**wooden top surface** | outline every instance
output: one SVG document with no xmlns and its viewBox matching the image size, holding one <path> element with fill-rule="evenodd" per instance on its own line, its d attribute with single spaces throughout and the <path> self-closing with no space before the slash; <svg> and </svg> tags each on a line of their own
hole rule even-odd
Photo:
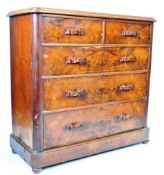
<svg viewBox="0 0 164 175">
<path fill-rule="evenodd" d="M 34 7 L 33 8 L 29 8 L 15 11 L 8 13 L 8 17 L 9 15 L 10 17 L 20 15 L 32 13 L 41 13 L 48 14 L 65 15 L 75 16 L 92 17 L 98 18 L 115 19 L 128 20 L 143 21 L 154 22 L 155 20 L 154 18 L 146 17 L 127 16 L 123 15 L 106 14 L 104 13 L 87 12 L 79 11 L 68 10 L 56 9 L 46 8 Z"/>
</svg>

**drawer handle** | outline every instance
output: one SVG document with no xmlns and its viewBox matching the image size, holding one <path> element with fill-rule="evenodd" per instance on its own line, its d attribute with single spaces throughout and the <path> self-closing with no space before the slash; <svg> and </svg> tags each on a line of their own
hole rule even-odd
<svg viewBox="0 0 164 175">
<path fill-rule="evenodd" d="M 85 31 L 82 29 L 75 29 L 67 28 L 69 29 L 64 29 L 64 35 L 76 35 L 81 36 L 85 34 Z"/>
<path fill-rule="evenodd" d="M 65 130 L 71 131 L 72 130 L 78 129 L 84 126 L 85 124 L 85 122 L 75 122 L 65 125 Z"/>
<path fill-rule="evenodd" d="M 136 60 L 136 57 L 132 56 L 133 57 L 128 57 L 124 56 L 120 58 L 120 63 L 133 62 Z"/>
<path fill-rule="evenodd" d="M 86 94 L 86 90 L 75 90 L 73 91 L 67 91 L 66 90 L 65 95 L 66 99 L 68 97 L 74 98 L 75 97 L 84 97 Z"/>
<path fill-rule="evenodd" d="M 137 32 L 129 31 L 123 31 L 122 34 L 122 36 L 129 37 L 137 37 L 138 33 Z"/>
<path fill-rule="evenodd" d="M 134 89 L 134 86 L 132 85 L 121 85 L 117 87 L 117 91 L 129 91 Z"/>
<path fill-rule="evenodd" d="M 132 114 L 129 114 L 125 115 L 123 114 L 119 116 L 116 116 L 116 120 L 119 121 L 125 121 L 129 120 L 133 118 Z"/>
<path fill-rule="evenodd" d="M 66 58 L 66 64 L 85 64 L 86 63 L 86 59 L 84 58 Z"/>
</svg>

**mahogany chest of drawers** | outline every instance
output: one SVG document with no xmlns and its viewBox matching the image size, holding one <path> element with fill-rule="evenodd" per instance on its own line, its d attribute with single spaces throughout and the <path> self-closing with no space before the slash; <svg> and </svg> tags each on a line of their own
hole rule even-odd
<svg viewBox="0 0 164 175">
<path fill-rule="evenodd" d="M 154 19 L 137 17 L 104 14 L 39 8 L 31 8 L 9 13 L 10 19 L 11 47 L 11 64 L 12 120 L 13 131 L 10 138 L 10 142 L 13 152 L 18 154 L 32 167 L 34 172 L 38 172 L 43 168 L 52 165 L 87 156 L 134 144 L 139 143 L 145 143 L 149 140 L 147 124 L 147 118 L 149 86 L 152 41 L 153 25 Z"/>
</svg>

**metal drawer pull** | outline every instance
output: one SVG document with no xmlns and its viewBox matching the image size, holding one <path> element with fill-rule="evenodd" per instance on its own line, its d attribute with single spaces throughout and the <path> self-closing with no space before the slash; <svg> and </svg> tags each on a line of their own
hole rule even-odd
<svg viewBox="0 0 164 175">
<path fill-rule="evenodd" d="M 120 58 L 120 63 L 133 62 L 136 60 L 136 57 L 132 56 L 134 57 L 128 57 L 124 56 Z"/>
<path fill-rule="evenodd" d="M 129 114 L 125 115 L 123 114 L 119 116 L 116 116 L 117 121 L 125 121 L 129 120 L 133 118 L 132 114 Z"/>
<path fill-rule="evenodd" d="M 134 86 L 132 85 L 121 85 L 117 87 L 117 91 L 129 91 L 134 89 Z"/>
<path fill-rule="evenodd" d="M 85 31 L 82 29 L 75 29 L 67 28 L 69 29 L 64 29 L 64 35 L 76 35 L 81 36 L 85 34 Z"/>
<path fill-rule="evenodd" d="M 136 37 L 138 35 L 137 32 L 129 31 L 123 31 L 122 34 L 122 36 L 129 37 Z"/>
<path fill-rule="evenodd" d="M 84 97 L 86 94 L 86 90 L 76 90 L 72 91 L 66 91 L 65 93 L 65 97 L 74 97 L 72 98 L 77 97 Z"/>
<path fill-rule="evenodd" d="M 85 64 L 86 63 L 86 59 L 84 58 L 75 58 L 71 57 L 73 58 L 67 58 L 66 56 L 66 64 Z"/>
<path fill-rule="evenodd" d="M 83 127 L 85 124 L 85 122 L 75 122 L 65 125 L 65 130 L 70 130 L 68 131 L 73 130 Z"/>
</svg>

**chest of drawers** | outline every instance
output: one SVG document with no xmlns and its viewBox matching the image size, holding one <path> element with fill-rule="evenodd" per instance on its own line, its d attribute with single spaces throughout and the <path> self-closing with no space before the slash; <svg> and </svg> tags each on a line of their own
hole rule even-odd
<svg viewBox="0 0 164 175">
<path fill-rule="evenodd" d="M 149 140 L 147 124 L 147 118 L 149 86 L 153 25 L 154 19 L 137 17 L 92 13 L 39 8 L 31 8 L 9 13 L 10 19 L 11 49 L 12 122 L 13 131 L 10 138 L 10 142 L 13 152 L 18 154 L 32 167 L 34 172 L 39 172 L 42 168 L 75 159 L 138 143 L 145 143 Z"/>
</svg>

